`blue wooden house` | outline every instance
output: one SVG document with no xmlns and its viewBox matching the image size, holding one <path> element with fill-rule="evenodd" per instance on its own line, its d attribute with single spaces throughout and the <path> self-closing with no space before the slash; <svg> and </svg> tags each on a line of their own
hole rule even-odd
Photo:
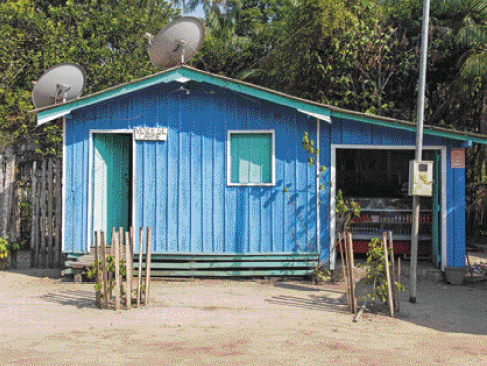
<svg viewBox="0 0 487 366">
<path fill-rule="evenodd" d="M 363 201 L 361 223 L 354 223 L 357 246 L 375 236 L 389 223 L 399 244 L 408 244 L 408 216 L 410 201 L 400 189 L 407 180 L 407 163 L 414 159 L 415 123 L 359 113 L 305 100 L 254 85 L 180 65 L 144 78 L 61 104 L 36 110 L 38 125 L 64 116 L 63 175 L 63 252 L 73 254 L 88 253 L 93 243 L 95 230 L 105 230 L 110 241 L 111 227 L 152 227 L 153 239 L 152 252 L 159 263 L 156 275 L 181 275 L 190 267 L 192 275 L 209 274 L 218 267 L 226 275 L 253 274 L 304 274 L 309 272 L 309 263 L 318 259 L 334 268 L 336 231 L 335 198 L 338 188 L 348 197 Z M 428 227 L 420 239 L 433 261 L 441 268 L 464 266 L 465 242 L 465 170 L 462 164 L 463 150 L 474 142 L 487 143 L 484 136 L 427 126 L 424 131 L 424 147 L 428 158 L 435 161 L 435 188 L 433 198 L 424 204 L 424 226 Z M 305 132 L 320 151 L 316 164 L 309 166 L 309 155 L 301 146 Z M 317 175 L 320 164 L 327 168 L 321 182 Z M 323 191 L 318 188 L 323 182 L 331 182 Z M 136 229 L 136 252 L 139 241 Z"/>
</svg>

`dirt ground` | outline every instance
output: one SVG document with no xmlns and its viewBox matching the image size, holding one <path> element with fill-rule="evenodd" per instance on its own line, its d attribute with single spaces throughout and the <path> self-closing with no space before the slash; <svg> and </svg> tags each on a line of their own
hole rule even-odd
<svg viewBox="0 0 487 366">
<path fill-rule="evenodd" d="M 261 280 L 184 280 L 156 281 L 152 283 L 150 304 L 143 308 L 126 311 L 100 310 L 95 307 L 93 284 L 75 284 L 59 277 L 59 271 L 25 269 L 0 271 L 0 365 L 63 365 L 68 363 L 76 365 L 139 365 L 144 364 L 175 365 L 268 365 L 362 364 L 373 365 L 396 364 L 428 364 L 487 365 L 487 287 L 484 282 L 471 286 L 454 286 L 423 280 L 418 283 L 417 305 L 408 303 L 408 290 L 402 293 L 401 312 L 394 320 L 385 314 L 366 313 L 358 323 L 353 323 L 351 314 L 347 312 L 343 285 L 314 285 L 298 280 L 277 281 Z"/>
</svg>

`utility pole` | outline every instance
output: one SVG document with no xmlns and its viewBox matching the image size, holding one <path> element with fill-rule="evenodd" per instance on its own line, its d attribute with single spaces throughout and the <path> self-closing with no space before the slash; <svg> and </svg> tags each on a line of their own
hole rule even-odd
<svg viewBox="0 0 487 366">
<path fill-rule="evenodd" d="M 424 111 L 424 103 L 426 79 L 427 60 L 428 50 L 429 21 L 430 7 L 430 0 L 424 0 L 423 5 L 422 34 L 420 66 L 420 72 L 417 109 L 417 123 L 416 140 L 415 161 L 422 161 L 423 133 Z M 418 196 L 413 195 L 413 214 L 411 238 L 411 250 L 410 273 L 410 293 L 409 302 L 416 303 L 417 268 L 418 246 L 419 222 L 420 204 Z"/>
</svg>

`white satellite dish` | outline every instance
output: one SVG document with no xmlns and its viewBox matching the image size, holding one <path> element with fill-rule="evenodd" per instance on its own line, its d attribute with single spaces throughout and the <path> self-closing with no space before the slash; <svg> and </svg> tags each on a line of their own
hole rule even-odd
<svg viewBox="0 0 487 366">
<path fill-rule="evenodd" d="M 200 48 L 204 38 L 205 31 L 204 26 L 201 21 L 193 17 L 182 17 L 166 25 L 155 37 L 148 33 L 145 34 L 149 41 L 149 55 L 151 63 L 157 68 L 168 68 L 184 62 L 190 59 Z"/>
<path fill-rule="evenodd" d="M 40 108 L 60 103 L 77 98 L 82 94 L 85 84 L 86 77 L 83 68 L 77 64 L 69 63 L 65 63 L 54 66 L 50 68 L 42 74 L 38 81 L 34 83 L 34 87 L 32 96 L 33 102 L 36 108 Z"/>
</svg>

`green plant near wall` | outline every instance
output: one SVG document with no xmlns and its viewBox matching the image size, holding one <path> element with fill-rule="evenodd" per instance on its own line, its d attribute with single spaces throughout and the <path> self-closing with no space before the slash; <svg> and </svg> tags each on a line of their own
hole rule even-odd
<svg viewBox="0 0 487 366">
<path fill-rule="evenodd" d="M 9 244 L 8 237 L 4 238 L 0 238 L 0 269 L 5 269 L 8 261 L 8 259 L 11 253 L 19 250 L 20 248 L 19 244 L 17 243 L 10 243 Z"/>
<path fill-rule="evenodd" d="M 115 285 L 115 259 L 113 255 L 108 255 L 106 258 L 106 269 L 108 280 L 108 284 L 107 293 L 111 294 Z M 95 286 L 95 291 L 100 297 L 102 299 L 104 298 L 103 283 L 101 279 L 101 281 L 96 281 Z M 86 276 L 91 279 L 96 279 L 96 262 L 92 262 Z M 125 277 L 126 275 L 126 266 L 125 262 L 121 261 L 120 264 L 120 276 Z M 124 283 L 120 283 L 120 295 L 122 299 L 125 295 L 125 290 L 123 284 Z M 137 288 L 132 291 L 132 297 L 137 297 Z M 145 294 L 145 286 L 141 285 L 141 295 Z M 103 263 L 99 260 L 98 265 L 99 270 L 102 271 L 102 267 Z"/>
<path fill-rule="evenodd" d="M 306 221 L 298 210 L 297 203 L 297 194 L 292 199 L 286 186 L 283 191 L 287 197 L 290 204 L 293 205 L 297 223 L 306 234 L 306 248 L 300 248 L 299 242 L 296 234 L 292 234 L 295 240 L 297 247 L 303 250 L 308 250 L 312 253 L 314 248 L 316 248 L 316 237 L 311 234 L 307 231 Z M 343 227 L 348 227 L 351 220 L 352 215 L 360 216 L 360 204 L 353 202 L 343 201 L 342 191 L 339 191 L 336 200 L 337 204 L 336 211 L 338 215 L 338 223 L 343 222 Z M 313 140 L 309 138 L 309 134 L 305 132 L 302 139 L 302 148 L 310 155 L 307 160 L 309 168 L 318 163 L 319 149 L 315 148 L 315 144 Z M 325 278 L 330 276 L 330 271 L 322 269 L 322 263 L 318 263 L 312 274 L 313 282 L 324 282 Z M 331 181 L 325 182 L 324 177 L 327 168 L 323 164 L 317 169 L 318 187 L 320 192 L 325 191 L 326 187 L 331 185 Z M 323 204 L 322 200 L 318 200 L 319 205 Z M 347 205 L 351 206 L 350 211 Z"/>
<path fill-rule="evenodd" d="M 9 255 L 8 242 L 6 239 L 2 238 L 0 238 L 0 269 L 5 269 L 8 259 Z"/>
<path fill-rule="evenodd" d="M 313 248 L 316 248 L 316 239 L 314 235 L 308 232 L 307 228 L 306 221 L 302 216 L 298 209 L 297 200 L 297 194 L 293 197 L 290 195 L 288 187 L 284 187 L 284 192 L 287 197 L 289 204 L 293 205 L 297 223 L 306 235 L 306 248 L 301 248 L 297 237 L 293 232 L 292 234 L 296 243 L 297 247 L 301 250 L 309 251 L 311 253 L 313 252 Z M 310 139 L 308 133 L 305 131 L 302 141 L 302 148 L 310 154 L 307 160 L 310 169 L 318 160 L 319 149 L 314 149 L 314 141 Z M 326 166 L 321 165 L 318 170 L 317 176 L 319 184 L 319 190 L 324 192 L 327 183 L 324 180 L 324 174 L 326 171 Z M 317 203 L 321 204 L 324 202 L 320 201 Z M 327 184 L 331 186 L 331 181 Z"/>
<path fill-rule="evenodd" d="M 376 238 L 373 238 L 369 244 L 366 264 L 357 264 L 357 267 L 361 267 L 366 269 L 366 274 L 364 280 L 364 284 L 373 285 L 373 289 L 372 292 L 366 290 L 362 298 L 366 301 L 370 300 L 374 304 L 378 299 L 382 304 L 386 304 L 388 300 L 388 286 L 386 274 L 386 266 L 383 242 Z M 393 285 L 396 288 L 397 292 L 404 291 L 404 286 L 392 279 Z M 392 248 L 388 248 L 388 255 L 392 256 Z M 393 263 L 389 263 L 389 272 L 393 274 L 391 267 Z"/>
<path fill-rule="evenodd" d="M 337 215 L 337 232 L 348 232 L 350 227 L 350 223 L 353 217 L 351 216 L 360 217 L 360 213 L 361 209 L 360 204 L 352 200 L 351 202 L 344 200 L 343 195 L 341 190 L 338 190 L 336 197 L 336 204 L 335 211 Z"/>
</svg>

